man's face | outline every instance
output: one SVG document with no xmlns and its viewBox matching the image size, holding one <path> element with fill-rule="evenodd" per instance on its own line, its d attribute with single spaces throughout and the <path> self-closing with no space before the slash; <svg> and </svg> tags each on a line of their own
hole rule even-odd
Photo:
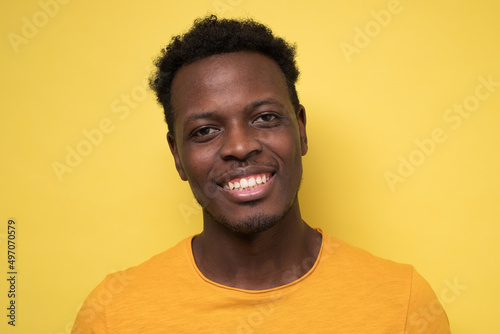
<svg viewBox="0 0 500 334">
<path fill-rule="evenodd" d="M 302 157 L 307 151 L 307 141 L 305 127 L 305 113 L 303 106 L 296 115 L 289 96 L 284 75 L 277 63 L 262 54 L 246 52 L 236 52 L 209 57 L 182 67 L 176 75 L 172 85 L 172 103 L 175 114 L 175 138 L 169 133 L 168 140 L 180 178 L 188 181 L 194 194 L 204 211 L 205 224 L 210 221 L 220 224 L 233 231 L 243 233 L 256 233 L 270 228 L 286 215 L 295 204 L 298 208 L 297 196 L 302 174 Z"/>
</svg>

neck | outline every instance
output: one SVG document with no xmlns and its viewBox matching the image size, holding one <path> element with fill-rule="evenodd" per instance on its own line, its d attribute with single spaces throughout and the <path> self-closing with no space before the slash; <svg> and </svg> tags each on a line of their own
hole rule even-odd
<svg viewBox="0 0 500 334">
<path fill-rule="evenodd" d="M 195 261 L 200 271 L 209 279 L 220 284 L 237 288 L 249 290 L 264 290 L 287 284 L 301 277 L 309 271 L 317 259 L 321 243 L 321 235 L 302 221 L 298 204 L 296 202 L 290 211 L 276 224 L 271 228 L 265 231 L 253 234 L 237 234 L 222 226 L 208 217 L 204 217 L 204 231 L 193 240 L 192 247 Z"/>
</svg>

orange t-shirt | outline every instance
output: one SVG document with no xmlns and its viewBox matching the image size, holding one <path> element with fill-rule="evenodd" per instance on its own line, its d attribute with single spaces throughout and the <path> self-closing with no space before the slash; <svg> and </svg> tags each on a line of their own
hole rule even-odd
<svg viewBox="0 0 500 334">
<path fill-rule="evenodd" d="M 322 244 L 318 258 L 308 273 L 293 282 L 273 289 L 253 291 L 227 287 L 209 280 L 196 267 L 191 248 L 191 237 L 140 265 L 108 276 L 89 296 L 79 312 L 71 333 L 239 333 L 327 333 L 378 334 L 450 333 L 447 316 L 428 283 L 409 265 L 400 264 L 373 256 L 369 253 L 338 240 L 319 230 L 323 234 Z M 288 274 L 293 275 L 293 267 Z"/>
</svg>

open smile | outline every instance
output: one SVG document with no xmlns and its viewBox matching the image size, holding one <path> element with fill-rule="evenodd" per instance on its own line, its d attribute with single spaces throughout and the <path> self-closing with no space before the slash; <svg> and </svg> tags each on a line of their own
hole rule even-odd
<svg viewBox="0 0 500 334">
<path fill-rule="evenodd" d="M 270 179 L 273 175 L 270 173 L 259 173 L 261 174 L 250 175 L 245 177 L 239 178 L 235 178 L 231 180 L 224 184 L 224 189 L 228 190 L 243 191 L 247 191 L 258 188 L 262 185 L 266 184 Z"/>
<path fill-rule="evenodd" d="M 254 201 L 265 197 L 270 191 L 274 182 L 275 171 L 256 171 L 258 170 L 250 171 L 248 170 L 243 173 L 232 174 L 226 175 L 223 181 L 217 183 L 224 194 L 224 195 L 233 201 L 242 202 Z"/>
</svg>

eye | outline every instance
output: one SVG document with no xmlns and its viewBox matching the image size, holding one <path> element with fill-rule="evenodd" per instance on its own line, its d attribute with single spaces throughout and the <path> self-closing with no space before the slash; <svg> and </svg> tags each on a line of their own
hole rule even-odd
<svg viewBox="0 0 500 334">
<path fill-rule="evenodd" d="M 219 132 L 219 129 L 212 127 L 203 127 L 193 131 L 192 135 L 190 136 L 196 140 L 207 140 L 211 138 Z"/>
<path fill-rule="evenodd" d="M 205 127 L 198 130 L 193 133 L 194 136 L 199 137 L 207 136 L 213 134 L 218 131 L 217 129 L 208 127 Z"/>
<path fill-rule="evenodd" d="M 272 128 L 277 126 L 283 123 L 282 121 L 281 123 L 282 117 L 278 114 L 274 113 L 270 114 L 271 113 L 267 113 L 265 114 L 261 114 L 257 116 L 253 122 L 253 125 L 256 126 L 264 128 Z"/>
<path fill-rule="evenodd" d="M 276 119 L 276 116 L 272 114 L 264 114 L 257 118 L 256 121 L 268 122 L 272 121 Z"/>
</svg>

